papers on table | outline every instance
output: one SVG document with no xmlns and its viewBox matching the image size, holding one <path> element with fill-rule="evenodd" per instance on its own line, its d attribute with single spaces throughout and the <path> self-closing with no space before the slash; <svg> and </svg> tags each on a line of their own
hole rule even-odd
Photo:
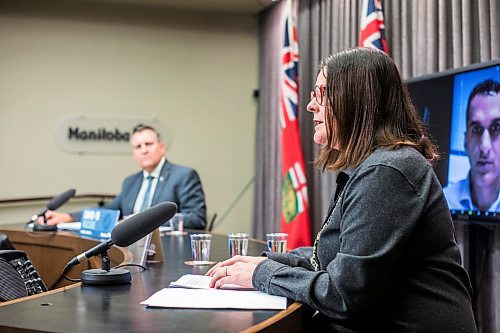
<svg viewBox="0 0 500 333">
<path fill-rule="evenodd" d="M 61 223 L 57 225 L 57 229 L 60 230 L 75 230 L 79 231 L 81 227 L 81 222 L 70 222 L 68 223 Z M 27 224 L 28 229 L 29 228 L 33 228 L 34 227 L 34 223 L 30 222 L 32 223 Z"/>
<path fill-rule="evenodd" d="M 273 296 L 257 291 L 226 290 L 218 289 L 198 289 L 176 288 L 164 288 L 156 293 L 146 300 L 140 303 L 152 307 L 183 308 L 200 308 L 213 309 L 217 308 L 230 309 L 266 309 L 279 310 L 286 309 L 286 297 Z"/>
<path fill-rule="evenodd" d="M 162 289 L 140 304 L 152 307 L 183 308 L 228 309 L 260 309 L 281 310 L 286 309 L 287 301 L 285 297 L 269 295 L 260 291 L 236 289 L 228 290 L 209 288 L 207 280 L 210 281 L 210 277 L 206 277 L 201 275 L 184 275 L 178 280 L 169 284 L 176 287 Z M 237 288 L 244 288 L 240 286 L 232 285 Z"/>
<path fill-rule="evenodd" d="M 196 289 L 210 289 L 209 284 L 211 278 L 210 276 L 198 275 L 187 274 L 184 275 L 176 281 L 170 283 L 169 287 L 178 287 Z M 226 284 L 221 287 L 221 289 L 249 290 L 254 290 L 254 288 L 247 288 L 239 285 L 233 284 Z"/>
<path fill-rule="evenodd" d="M 81 222 L 70 222 L 68 223 L 59 223 L 57 226 L 58 230 L 80 230 L 81 228 Z"/>
</svg>

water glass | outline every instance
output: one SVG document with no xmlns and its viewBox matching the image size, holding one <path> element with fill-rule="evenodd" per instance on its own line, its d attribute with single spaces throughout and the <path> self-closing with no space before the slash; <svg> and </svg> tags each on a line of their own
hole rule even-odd
<svg viewBox="0 0 500 333">
<path fill-rule="evenodd" d="M 248 241 L 249 236 L 245 233 L 233 233 L 228 235 L 228 242 L 229 256 L 232 257 L 236 255 L 243 255 L 243 256 L 247 255 Z"/>
<path fill-rule="evenodd" d="M 285 253 L 287 248 L 287 240 L 288 234 L 284 233 L 268 233 L 270 234 L 266 234 L 268 250 L 271 252 Z"/>
<path fill-rule="evenodd" d="M 190 234 L 191 242 L 191 246 L 193 261 L 193 265 L 205 265 L 210 264 L 209 258 L 210 256 L 210 250 L 212 234 Z"/>
<path fill-rule="evenodd" d="M 183 231 L 183 225 L 184 215 L 181 213 L 177 213 L 171 218 L 170 222 L 171 230 L 170 234 L 173 235 L 180 235 L 184 234 Z"/>
</svg>

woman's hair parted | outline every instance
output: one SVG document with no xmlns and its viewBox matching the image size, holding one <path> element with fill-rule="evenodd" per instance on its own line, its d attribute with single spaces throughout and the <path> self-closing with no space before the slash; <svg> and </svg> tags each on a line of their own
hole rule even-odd
<svg viewBox="0 0 500 333">
<path fill-rule="evenodd" d="M 396 149 L 403 146 L 411 146 L 418 150 L 431 164 L 435 163 L 439 156 L 436 147 L 429 138 L 419 117 L 416 112 L 406 87 L 401 78 L 396 66 L 390 57 L 381 51 L 365 48 L 352 48 L 330 55 L 322 61 L 321 68 L 326 71 L 327 84 L 326 90 L 325 120 L 327 132 L 327 144 L 322 150 L 316 161 L 317 166 L 323 170 L 335 171 L 350 167 L 358 167 L 376 148 L 383 147 L 390 149 Z M 333 149 L 336 145 L 339 149 Z"/>
</svg>

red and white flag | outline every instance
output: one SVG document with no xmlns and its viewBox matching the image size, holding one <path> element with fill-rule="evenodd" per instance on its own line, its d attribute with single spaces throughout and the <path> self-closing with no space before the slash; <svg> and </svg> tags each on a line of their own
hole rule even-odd
<svg viewBox="0 0 500 333">
<path fill-rule="evenodd" d="M 385 36 L 385 27 L 382 6 L 381 0 L 363 0 L 361 18 L 360 37 L 359 46 L 378 49 L 388 53 L 388 48 Z"/>
<path fill-rule="evenodd" d="M 298 64 L 299 58 L 296 26 L 293 22 L 291 0 L 287 0 L 287 9 L 284 33 L 284 44 L 282 52 L 280 90 L 280 118 L 282 153 L 282 174 L 283 178 L 282 189 L 282 204 L 281 231 L 289 234 L 287 248 L 291 249 L 301 246 L 311 246 L 311 240 L 309 210 L 307 187 L 297 116 L 298 108 Z"/>
</svg>

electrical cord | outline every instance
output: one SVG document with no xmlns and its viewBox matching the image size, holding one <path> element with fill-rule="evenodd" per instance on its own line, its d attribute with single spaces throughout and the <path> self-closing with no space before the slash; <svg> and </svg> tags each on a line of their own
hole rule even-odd
<svg viewBox="0 0 500 333">
<path fill-rule="evenodd" d="M 72 282 L 81 282 L 81 279 L 74 279 L 67 276 L 67 274 L 69 271 L 74 265 L 73 265 L 69 263 L 64 267 L 63 271 L 63 275 L 64 279 L 65 279 Z"/>
<path fill-rule="evenodd" d="M 121 264 L 123 265 L 119 265 L 113 268 L 133 267 L 138 267 L 142 269 L 142 271 L 148 270 L 146 269 L 148 268 L 144 266 L 139 264 Z"/>
</svg>

